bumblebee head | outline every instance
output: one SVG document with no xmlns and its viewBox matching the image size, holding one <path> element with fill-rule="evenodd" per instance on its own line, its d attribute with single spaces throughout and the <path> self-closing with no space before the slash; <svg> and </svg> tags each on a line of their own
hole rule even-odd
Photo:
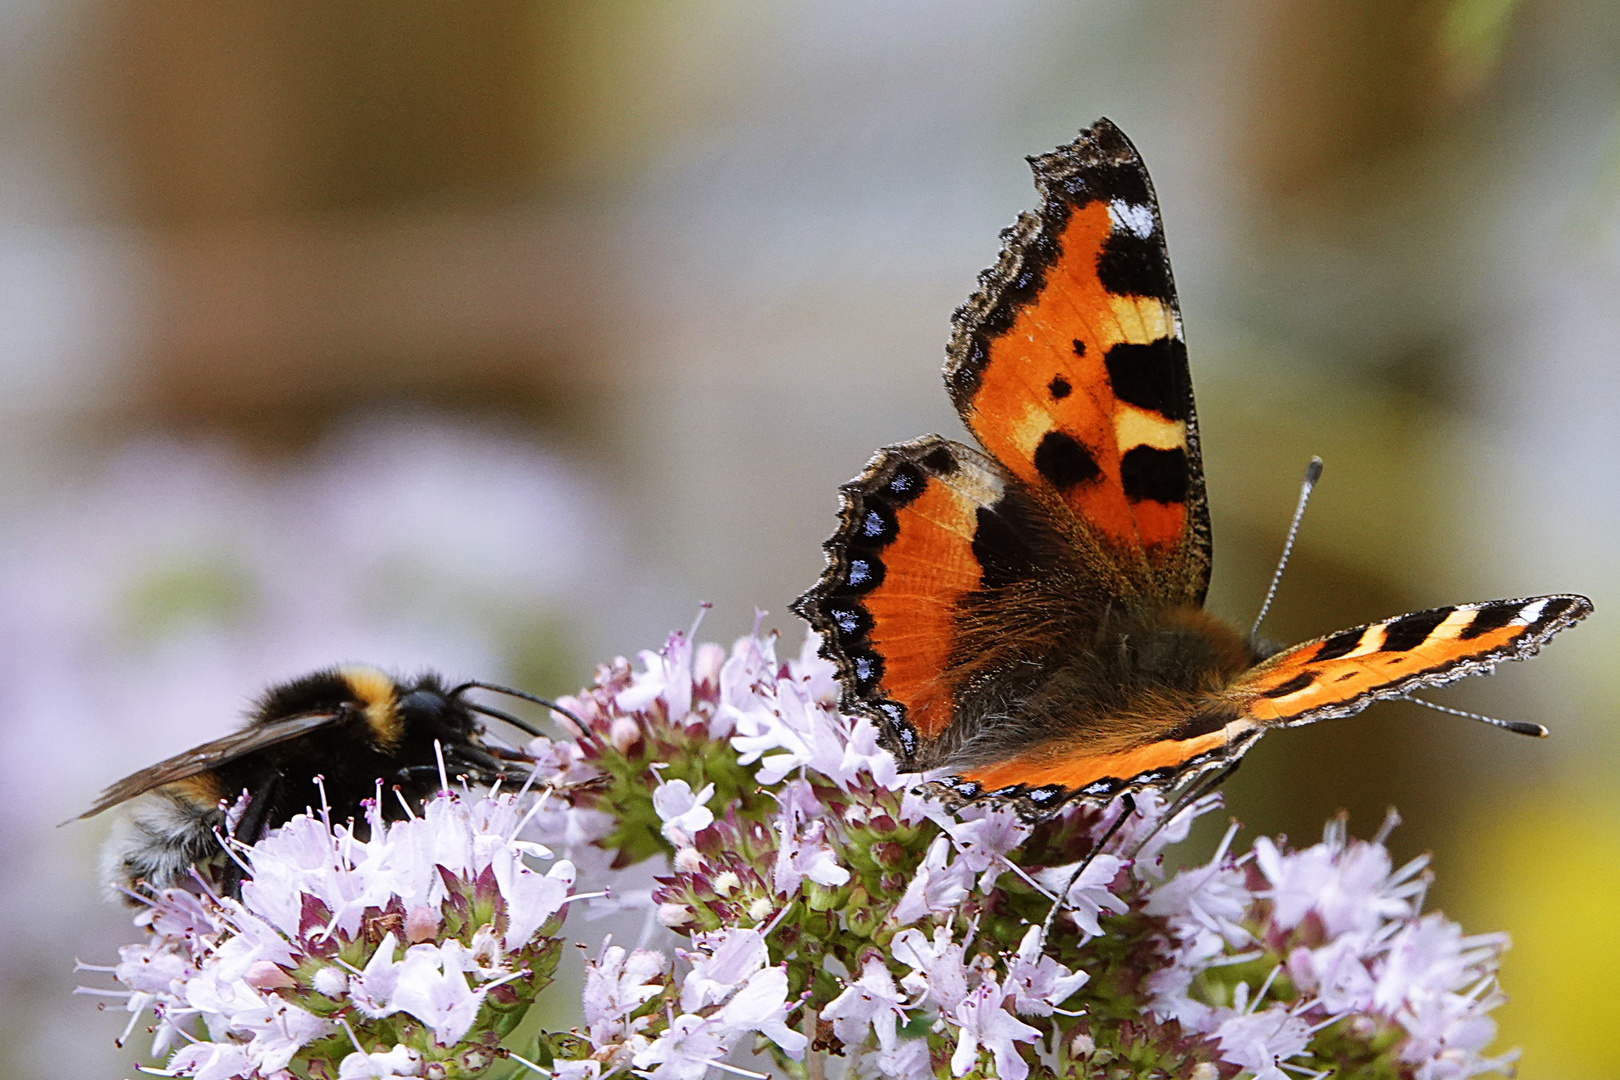
<svg viewBox="0 0 1620 1080">
<path fill-rule="evenodd" d="M 482 726 L 459 696 L 447 691 L 436 676 L 426 674 L 411 685 L 399 687 L 394 707 L 401 725 L 411 731 L 432 733 L 439 737 L 476 742 Z"/>
</svg>

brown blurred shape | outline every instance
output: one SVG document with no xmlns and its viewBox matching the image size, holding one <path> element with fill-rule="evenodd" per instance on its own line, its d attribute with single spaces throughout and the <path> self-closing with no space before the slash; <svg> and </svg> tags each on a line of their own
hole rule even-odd
<svg viewBox="0 0 1620 1080">
<path fill-rule="evenodd" d="M 121 150 L 119 208 L 149 235 L 153 269 L 143 392 L 133 405 L 161 422 L 245 429 L 307 429 L 327 415 L 378 399 L 491 400 L 521 411 L 552 414 L 572 391 L 578 345 L 591 318 L 599 258 L 574 216 L 533 210 L 546 170 L 567 138 L 567 34 L 556 5 L 506 0 L 463 6 L 415 0 L 209 4 L 186 0 L 119 0 L 107 9 L 98 65 L 104 82 L 95 104 Z"/>
<path fill-rule="evenodd" d="M 1382 189 L 1365 181 L 1435 137 L 1435 128 L 1460 96 L 1481 89 L 1498 57 L 1504 25 L 1513 12 L 1513 1 L 1445 0 L 1261 0 L 1253 24 L 1257 40 L 1246 48 L 1254 60 L 1248 86 L 1238 95 L 1244 112 L 1235 129 L 1249 134 L 1234 161 L 1242 162 L 1265 198 L 1284 201 L 1319 201 L 1359 190 L 1371 196 Z"/>
</svg>

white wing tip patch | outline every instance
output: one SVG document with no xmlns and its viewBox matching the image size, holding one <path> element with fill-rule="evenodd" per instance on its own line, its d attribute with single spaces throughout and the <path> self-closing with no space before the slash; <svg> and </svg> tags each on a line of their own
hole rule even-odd
<svg viewBox="0 0 1620 1080">
<path fill-rule="evenodd" d="M 1150 237 L 1155 228 L 1155 215 L 1152 207 L 1145 204 L 1134 204 L 1115 199 L 1109 202 L 1108 207 L 1111 222 L 1116 229 L 1124 230 L 1144 239 Z"/>
</svg>

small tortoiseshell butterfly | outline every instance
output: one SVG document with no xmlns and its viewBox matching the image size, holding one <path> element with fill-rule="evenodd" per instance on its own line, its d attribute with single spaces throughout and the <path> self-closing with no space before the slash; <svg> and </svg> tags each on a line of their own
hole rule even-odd
<svg viewBox="0 0 1620 1080">
<path fill-rule="evenodd" d="M 1236 762 L 1265 730 L 1351 715 L 1371 704 L 1524 658 L 1593 609 L 1584 596 L 1558 595 L 1443 607 L 1342 631 L 1271 655 L 1254 639 L 1203 610 L 1211 564 L 1211 535 L 1188 362 L 1157 203 L 1145 167 L 1124 134 L 1105 118 L 1053 153 L 1031 159 L 1042 204 L 1005 232 L 1002 256 L 980 276 L 980 289 L 954 316 L 944 376 L 952 400 L 980 449 L 933 435 L 879 450 L 859 477 L 842 487 L 841 525 L 825 546 L 829 564 L 818 583 L 793 605 L 823 637 L 822 654 L 839 667 L 845 708 L 873 715 L 885 745 L 911 770 L 942 772 L 957 802 L 994 797 L 1038 818 L 1075 799 L 1096 803 L 1146 787 L 1166 791 Z"/>
</svg>

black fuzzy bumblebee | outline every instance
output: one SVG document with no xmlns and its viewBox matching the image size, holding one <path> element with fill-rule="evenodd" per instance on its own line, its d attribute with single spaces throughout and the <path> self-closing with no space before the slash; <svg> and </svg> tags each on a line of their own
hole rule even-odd
<svg viewBox="0 0 1620 1080">
<path fill-rule="evenodd" d="M 404 814 L 402 802 L 417 805 L 440 787 L 439 752 L 447 775 L 486 785 L 509 776 L 526 777 L 527 754 L 483 742 L 484 726 L 476 714 L 497 718 L 536 736 L 542 733 L 527 722 L 465 698 L 467 690 L 486 689 L 557 708 L 552 702 L 493 684 L 468 682 L 450 689 L 433 673 L 402 683 L 375 667 L 348 665 L 317 672 L 267 690 L 243 729 L 150 766 L 109 786 L 80 820 L 133 800 L 104 848 L 101 871 L 103 885 L 116 894 L 161 889 L 182 883 L 193 866 L 222 859 L 227 807 L 245 792 L 248 801 L 233 829 L 235 838 L 250 844 L 320 799 L 313 783 L 320 776 L 327 805 L 344 817 L 353 813 L 382 786 L 398 789 L 401 799 L 383 799 L 383 815 L 397 819 Z M 228 858 L 222 867 L 225 892 L 236 894 L 243 871 Z"/>
</svg>

